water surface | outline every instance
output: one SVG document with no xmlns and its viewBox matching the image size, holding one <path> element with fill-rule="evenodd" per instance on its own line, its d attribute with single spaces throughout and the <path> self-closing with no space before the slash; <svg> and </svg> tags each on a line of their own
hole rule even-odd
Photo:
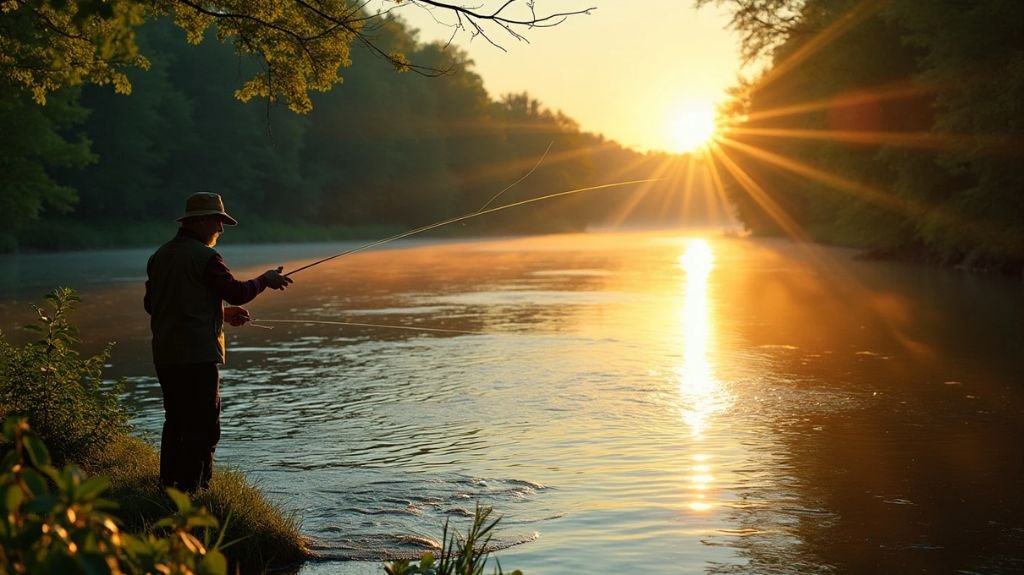
<svg viewBox="0 0 1024 575">
<path fill-rule="evenodd" d="M 298 513 L 322 560 L 307 564 L 301 573 L 379 573 L 383 558 L 416 555 L 437 542 L 446 517 L 462 528 L 478 501 L 503 516 L 497 535 L 503 567 L 529 573 L 1008 573 L 1024 571 L 1024 446 L 1022 369 L 1024 302 L 1019 281 L 910 266 L 855 261 L 850 252 L 681 232 L 559 236 L 499 241 L 402 244 L 396 249 L 353 255 L 301 272 L 288 292 L 265 294 L 248 307 L 256 318 L 297 321 L 232 329 L 223 374 L 224 432 L 217 462 L 244 470 L 287 509 Z M 149 357 L 141 284 L 148 250 L 0 259 L 7 276 L 0 313 L 4 330 L 27 317 L 24 306 L 58 281 L 84 290 L 80 321 L 89 345 L 119 341 L 108 374 L 128 377 L 139 429 L 156 433 L 163 413 Z M 221 247 L 230 265 L 243 277 L 280 264 L 290 268 L 350 246 L 332 245 Z M 457 330 L 463 334 L 305 323 L 301 319 Z"/>
</svg>

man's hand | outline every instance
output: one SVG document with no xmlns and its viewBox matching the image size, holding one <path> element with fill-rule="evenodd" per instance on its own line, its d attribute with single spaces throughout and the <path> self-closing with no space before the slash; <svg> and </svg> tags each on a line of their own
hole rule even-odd
<svg viewBox="0 0 1024 575">
<path fill-rule="evenodd" d="M 224 319 L 231 325 L 236 327 L 241 326 L 250 321 L 250 316 L 248 311 L 242 307 L 234 306 L 224 308 Z"/>
<path fill-rule="evenodd" d="M 267 286 L 273 289 L 280 290 L 284 290 L 289 284 L 293 283 L 293 280 L 283 275 L 282 276 L 283 267 L 271 270 L 267 270 L 262 276 Z"/>
</svg>

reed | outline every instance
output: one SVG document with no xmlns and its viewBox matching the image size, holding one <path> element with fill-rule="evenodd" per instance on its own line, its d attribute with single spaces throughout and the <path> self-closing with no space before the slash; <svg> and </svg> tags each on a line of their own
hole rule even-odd
<svg viewBox="0 0 1024 575">
<path fill-rule="evenodd" d="M 472 522 L 464 536 L 446 521 L 443 529 L 441 549 L 437 557 L 431 552 L 424 553 L 418 563 L 414 564 L 407 560 L 397 560 L 384 565 L 386 575 L 482 575 L 490 557 L 492 532 L 500 521 L 500 517 L 491 518 L 494 509 L 477 504 Z M 500 563 L 495 560 L 496 564 L 493 573 L 497 575 L 505 575 Z M 521 571 L 515 570 L 507 575 L 523 575 Z"/>
</svg>

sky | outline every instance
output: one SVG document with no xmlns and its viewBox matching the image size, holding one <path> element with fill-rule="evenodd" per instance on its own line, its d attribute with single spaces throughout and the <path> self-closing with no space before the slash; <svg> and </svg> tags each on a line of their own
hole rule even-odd
<svg viewBox="0 0 1024 575">
<path fill-rule="evenodd" d="M 724 11 L 713 5 L 696 10 L 691 0 L 535 0 L 537 15 L 596 7 L 590 15 L 575 15 L 556 27 L 523 30 L 528 42 L 517 40 L 495 27 L 490 36 L 504 51 L 465 31 L 456 33 L 452 43 L 467 50 L 492 97 L 525 91 L 549 109 L 560 110 L 578 122 L 583 131 L 601 134 L 634 149 L 679 151 L 681 117 L 694 107 L 707 107 L 725 97 L 725 89 L 737 82 L 741 65 L 738 36 L 727 28 L 729 18 Z M 406 1 L 396 12 L 420 32 L 420 41 L 449 40 L 453 29 L 436 21 L 453 22 L 450 12 L 429 12 Z M 495 1 L 462 2 L 462 6 L 494 7 Z"/>
</svg>

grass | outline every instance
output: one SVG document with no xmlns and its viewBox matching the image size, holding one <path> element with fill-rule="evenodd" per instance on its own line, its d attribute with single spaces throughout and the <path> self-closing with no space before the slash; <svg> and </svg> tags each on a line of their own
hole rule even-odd
<svg viewBox="0 0 1024 575">
<path fill-rule="evenodd" d="M 300 531 L 297 517 L 268 500 L 258 488 L 248 482 L 241 472 L 218 467 L 209 488 L 193 496 L 194 504 L 207 507 L 220 521 L 222 526 L 227 522 L 224 553 L 242 573 L 260 573 L 293 567 L 312 556 Z M 93 456 L 83 467 L 91 474 L 103 474 L 111 480 L 112 486 L 107 496 L 120 504 L 116 514 L 129 532 L 144 532 L 158 519 L 174 511 L 174 506 L 159 484 L 159 457 L 157 451 L 143 439 L 124 435 L 115 438 L 104 452 Z"/>
</svg>

